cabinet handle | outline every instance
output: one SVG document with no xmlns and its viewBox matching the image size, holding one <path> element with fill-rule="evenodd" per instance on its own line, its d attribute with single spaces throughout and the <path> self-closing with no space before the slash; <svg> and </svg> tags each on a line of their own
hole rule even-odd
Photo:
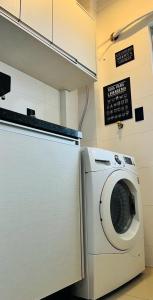
<svg viewBox="0 0 153 300">
<path fill-rule="evenodd" d="M 107 165 L 111 165 L 111 162 L 108 160 L 95 159 L 95 162 L 101 164 Z"/>
</svg>

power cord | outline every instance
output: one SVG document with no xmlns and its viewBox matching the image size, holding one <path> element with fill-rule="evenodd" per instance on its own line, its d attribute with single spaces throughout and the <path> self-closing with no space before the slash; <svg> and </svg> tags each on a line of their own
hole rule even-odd
<svg viewBox="0 0 153 300">
<path fill-rule="evenodd" d="M 78 127 L 80 132 L 82 129 L 82 127 L 84 120 L 86 114 L 89 101 L 89 88 L 90 87 L 86 86 L 86 99 L 82 114 L 80 119 L 79 126 Z"/>
</svg>

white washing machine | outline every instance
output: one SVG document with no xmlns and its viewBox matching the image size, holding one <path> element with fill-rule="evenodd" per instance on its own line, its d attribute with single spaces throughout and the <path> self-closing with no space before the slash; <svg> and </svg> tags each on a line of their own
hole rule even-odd
<svg viewBox="0 0 153 300">
<path fill-rule="evenodd" d="M 97 299 L 122 285 L 140 273 L 144 271 L 145 267 L 144 258 L 144 241 L 141 203 L 139 187 L 139 178 L 136 170 L 134 158 L 124 155 L 100 149 L 92 148 L 87 148 L 82 151 L 83 189 L 84 223 L 85 251 L 85 279 L 74 287 L 74 294 L 85 299 Z"/>
</svg>

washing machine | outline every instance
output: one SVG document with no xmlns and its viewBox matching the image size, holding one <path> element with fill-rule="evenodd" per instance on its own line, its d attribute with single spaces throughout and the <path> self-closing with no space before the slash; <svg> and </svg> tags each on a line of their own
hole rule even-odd
<svg viewBox="0 0 153 300">
<path fill-rule="evenodd" d="M 76 296 L 87 299 L 91 299 L 95 300 L 119 287 L 144 271 L 145 267 L 144 256 L 144 237 L 143 230 L 142 207 L 140 195 L 140 183 L 135 164 L 134 158 L 129 156 L 95 148 L 87 148 L 82 150 L 83 205 L 84 233 L 84 260 L 85 272 L 84 279 L 74 287 L 73 292 Z"/>
</svg>

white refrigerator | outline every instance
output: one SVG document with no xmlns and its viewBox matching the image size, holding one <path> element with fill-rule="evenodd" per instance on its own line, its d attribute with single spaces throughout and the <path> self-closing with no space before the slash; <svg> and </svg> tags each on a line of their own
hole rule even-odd
<svg viewBox="0 0 153 300">
<path fill-rule="evenodd" d="M 82 255 L 82 224 L 81 219 L 80 174 L 80 148 L 77 141 L 71 139 L 57 136 L 37 130 L 31 129 L 1 121 L 0 124 L 0 299 L 7 300 L 38 300 L 82 279 L 83 275 L 81 253 Z"/>
</svg>

